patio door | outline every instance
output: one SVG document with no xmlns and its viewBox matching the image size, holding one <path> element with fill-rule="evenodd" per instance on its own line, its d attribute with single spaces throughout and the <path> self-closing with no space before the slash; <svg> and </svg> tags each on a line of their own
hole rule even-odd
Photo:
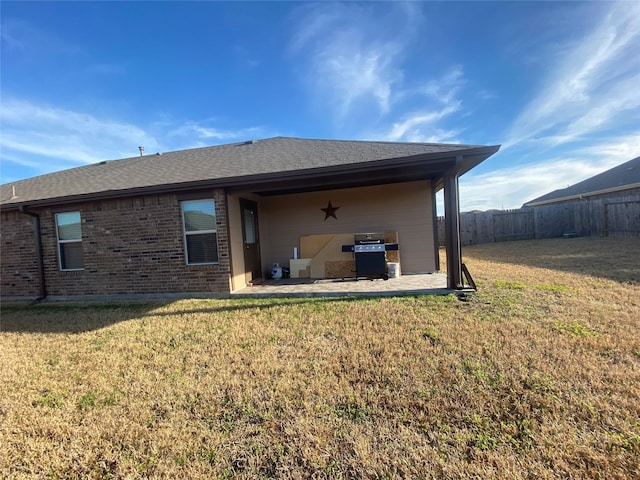
<svg viewBox="0 0 640 480">
<path fill-rule="evenodd" d="M 245 271 L 245 279 L 247 283 L 262 277 L 258 222 L 258 212 L 256 202 L 240 198 L 242 228 Z"/>
</svg>

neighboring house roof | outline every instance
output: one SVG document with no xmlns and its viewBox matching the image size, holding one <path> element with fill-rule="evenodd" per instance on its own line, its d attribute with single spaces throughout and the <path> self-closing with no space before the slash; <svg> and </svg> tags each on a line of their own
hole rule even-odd
<svg viewBox="0 0 640 480">
<path fill-rule="evenodd" d="M 431 178 L 453 163 L 461 175 L 497 151 L 499 146 L 483 146 L 447 144 L 325 140 L 275 137 L 261 140 L 147 155 L 117 160 L 106 161 L 0 185 L 0 201 L 3 210 L 17 208 L 21 205 L 48 205 L 92 198 L 109 198 L 129 194 L 174 191 L 186 189 L 218 187 L 231 188 L 248 188 L 259 193 L 268 192 L 272 193 L 317 188 L 321 183 L 339 189 L 341 184 L 353 186 L 356 174 L 362 177 L 363 172 L 371 172 L 373 182 L 377 170 L 381 179 L 393 177 L 398 181 L 412 180 L 420 171 L 423 178 Z M 456 164 L 456 156 L 461 156 L 463 164 Z"/>
<path fill-rule="evenodd" d="M 640 188 L 640 156 L 595 176 L 589 178 L 583 181 L 563 189 L 559 189 L 532 200 L 524 204 L 524 206 L 536 206 L 553 203 L 578 199 L 580 198 L 632 189 L 636 188 Z"/>
</svg>

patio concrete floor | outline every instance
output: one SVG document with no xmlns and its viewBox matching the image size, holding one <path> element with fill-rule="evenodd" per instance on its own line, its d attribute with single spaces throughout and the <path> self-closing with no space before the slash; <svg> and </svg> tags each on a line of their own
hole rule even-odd
<svg viewBox="0 0 640 480">
<path fill-rule="evenodd" d="M 357 282 L 355 278 L 335 279 L 289 279 L 267 280 L 238 290 L 231 294 L 231 298 L 244 297 L 322 297 L 329 296 L 333 297 L 348 296 L 390 296 L 428 294 L 437 294 L 441 295 L 456 292 L 447 288 L 447 276 L 443 273 L 403 275 L 398 278 L 390 278 L 389 280 L 377 279 L 370 280 L 361 278 Z"/>
</svg>

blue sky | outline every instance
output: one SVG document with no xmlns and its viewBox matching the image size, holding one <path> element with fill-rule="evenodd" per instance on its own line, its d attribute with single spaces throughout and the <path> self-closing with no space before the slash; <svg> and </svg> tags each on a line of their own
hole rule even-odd
<svg viewBox="0 0 640 480">
<path fill-rule="evenodd" d="M 640 155 L 640 2 L 320 2 L 1 2 L 0 176 L 3 183 L 102 160 L 136 156 L 140 144 L 150 153 L 284 135 L 315 138 L 459 143 L 489 145 L 502 144 L 502 150 L 461 179 L 461 210 L 516 208 L 526 201 L 591 176 Z"/>
</svg>

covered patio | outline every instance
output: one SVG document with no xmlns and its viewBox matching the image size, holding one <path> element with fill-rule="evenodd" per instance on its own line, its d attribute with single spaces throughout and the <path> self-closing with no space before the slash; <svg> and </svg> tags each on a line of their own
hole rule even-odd
<svg viewBox="0 0 640 480">
<path fill-rule="evenodd" d="M 299 165 L 297 169 L 245 177 L 236 185 L 227 185 L 232 295 L 359 295 L 370 292 L 373 296 L 386 292 L 423 292 L 444 289 L 448 291 L 464 290 L 469 284 L 463 270 L 460 234 L 459 178 L 498 150 L 498 146 L 427 144 L 396 144 L 379 142 L 306 141 L 296 145 L 294 159 Z M 399 257 L 386 261 L 400 263 L 402 272 L 401 278 L 391 284 L 349 281 L 340 278 L 354 270 L 352 258 L 340 253 L 344 247 L 354 243 L 354 235 L 363 233 L 384 233 L 386 244 L 398 244 Z M 437 275 L 441 269 L 438 251 L 436 194 L 441 189 L 444 193 L 446 275 Z M 292 273 L 301 271 L 291 263 L 298 258 L 309 262 L 310 271 L 292 280 L 269 281 L 270 264 L 290 268 Z M 302 255 L 296 256 L 294 248 Z"/>
</svg>

